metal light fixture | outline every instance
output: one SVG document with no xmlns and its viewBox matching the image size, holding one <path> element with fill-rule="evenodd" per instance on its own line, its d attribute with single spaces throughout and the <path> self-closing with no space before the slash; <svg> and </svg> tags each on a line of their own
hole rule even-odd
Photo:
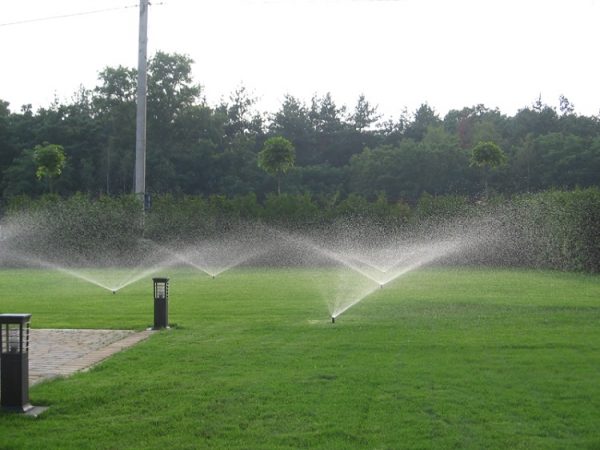
<svg viewBox="0 0 600 450">
<path fill-rule="evenodd" d="M 30 325 L 31 314 L 0 314 L 0 404 L 3 410 L 36 416 L 47 409 L 46 407 L 34 407 L 29 402 L 29 360 L 28 362 Z"/>
<path fill-rule="evenodd" d="M 169 278 L 153 278 L 154 288 L 154 329 L 168 328 L 168 286 Z"/>
</svg>

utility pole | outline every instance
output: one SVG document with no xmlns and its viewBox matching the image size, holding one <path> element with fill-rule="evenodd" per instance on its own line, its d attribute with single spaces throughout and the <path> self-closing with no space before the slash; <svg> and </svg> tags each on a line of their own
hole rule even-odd
<svg viewBox="0 0 600 450">
<path fill-rule="evenodd" d="M 144 202 L 145 198 L 146 147 L 147 85 L 147 38 L 148 10 L 149 0 L 140 0 L 139 37 L 137 85 L 136 135 L 136 149 L 135 172 L 135 194 Z"/>
</svg>

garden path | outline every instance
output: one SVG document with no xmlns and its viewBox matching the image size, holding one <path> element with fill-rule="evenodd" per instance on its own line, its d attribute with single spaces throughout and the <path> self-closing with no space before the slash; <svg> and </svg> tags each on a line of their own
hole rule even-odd
<svg viewBox="0 0 600 450">
<path fill-rule="evenodd" d="M 68 376 L 76 372 L 86 370 L 108 357 L 149 337 L 153 331 L 149 330 L 138 332 L 127 330 L 57 329 L 31 329 L 30 334 L 29 371 L 29 382 L 30 386 L 44 380 L 62 376 Z"/>
</svg>

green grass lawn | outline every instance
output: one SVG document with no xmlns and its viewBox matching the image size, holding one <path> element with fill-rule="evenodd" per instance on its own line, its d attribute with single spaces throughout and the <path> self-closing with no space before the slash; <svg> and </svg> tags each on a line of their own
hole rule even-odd
<svg viewBox="0 0 600 450">
<path fill-rule="evenodd" d="M 170 277 L 170 321 L 177 326 L 113 357 L 88 372 L 31 387 L 32 404 L 52 406 L 40 419 L 0 413 L 0 449 L 113 449 L 234 448 L 257 449 L 298 448 L 349 449 L 446 448 L 600 448 L 600 276 L 514 270 L 430 269 L 410 273 L 370 295 L 331 323 L 324 293 L 335 277 L 332 270 L 287 269 L 231 270 L 214 280 L 193 270 L 173 269 L 163 273 Z M 152 324 L 152 284 L 149 277 L 115 294 L 57 272 L 29 270 L 0 270 L 0 312 L 31 312 L 33 327 L 143 329 Z"/>
</svg>

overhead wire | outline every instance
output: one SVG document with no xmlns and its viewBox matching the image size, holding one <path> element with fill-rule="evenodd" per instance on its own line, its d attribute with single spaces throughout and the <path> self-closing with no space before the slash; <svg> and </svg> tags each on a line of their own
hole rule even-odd
<svg viewBox="0 0 600 450">
<path fill-rule="evenodd" d="M 103 13 L 139 7 L 139 4 L 135 3 L 137 4 L 133 4 L 117 7 L 109 8 L 73 13 L 51 16 L 40 17 L 38 18 L 26 19 L 4 23 L 0 23 L 0 27 L 4 27 L 25 24 L 39 22 L 69 18 Z M 165 2 L 160 2 L 158 3 L 153 3 L 153 5 L 163 5 Z"/>
<path fill-rule="evenodd" d="M 40 22 L 70 18 L 103 13 L 139 7 L 138 3 L 117 7 L 94 10 L 51 16 L 47 16 L 35 18 L 19 20 L 15 21 L 0 23 L 0 27 L 5 27 Z M 352 2 L 404 2 L 408 0 L 349 0 Z M 261 3 L 267 4 L 272 3 L 278 3 L 278 0 L 257 0 Z M 148 4 L 153 6 L 165 4 L 164 0 L 163 2 L 153 2 Z M 348 0 L 334 0 L 332 1 L 343 2 Z"/>
</svg>

